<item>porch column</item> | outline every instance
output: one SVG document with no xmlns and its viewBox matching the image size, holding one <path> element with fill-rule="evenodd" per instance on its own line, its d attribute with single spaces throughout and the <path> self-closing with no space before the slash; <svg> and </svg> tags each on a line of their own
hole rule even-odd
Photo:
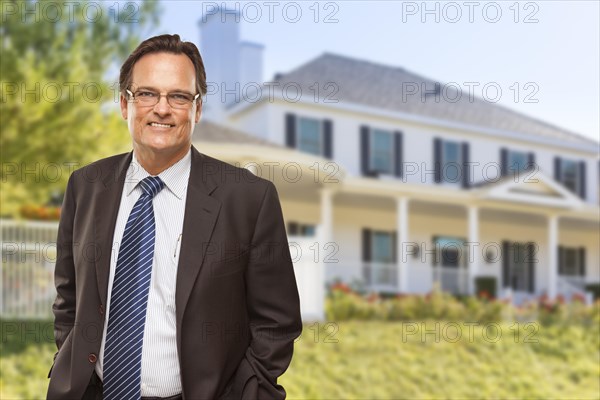
<svg viewBox="0 0 600 400">
<path fill-rule="evenodd" d="M 408 214 L 408 207 L 409 199 L 406 197 L 398 197 L 397 200 L 397 257 L 397 266 L 399 267 L 398 276 L 398 288 L 401 293 L 406 293 L 408 290 L 408 257 L 406 253 L 406 246 L 409 240 Z"/>
<path fill-rule="evenodd" d="M 333 190 L 329 188 L 321 188 L 320 191 L 320 212 L 321 210 L 320 223 L 321 227 L 320 238 L 322 242 L 320 246 L 321 250 L 326 243 L 331 242 L 332 238 L 333 215 L 332 204 Z"/>
<path fill-rule="evenodd" d="M 547 294 L 550 299 L 555 299 L 557 292 L 558 262 L 557 258 L 558 238 L 558 225 L 559 219 L 557 215 L 550 215 L 548 218 L 548 255 L 547 253 L 548 261 L 548 282 Z"/>
<path fill-rule="evenodd" d="M 329 188 L 322 188 L 320 191 L 320 225 L 317 231 L 317 242 L 319 259 L 313 264 L 314 268 L 314 278 L 310 284 L 311 287 L 308 292 L 312 298 L 308 301 L 315 305 L 315 310 L 318 320 L 324 320 L 325 316 L 325 285 L 326 279 L 325 266 L 323 262 L 323 258 L 327 249 L 326 244 L 332 241 L 333 210 L 332 205 L 333 190 Z"/>
<path fill-rule="evenodd" d="M 479 210 L 477 206 L 470 206 L 468 209 L 468 231 L 469 251 L 467 255 L 468 265 L 467 263 L 468 271 L 468 290 L 469 294 L 476 294 L 475 276 L 477 276 L 481 257 L 480 256 L 482 249 L 479 239 Z"/>
</svg>

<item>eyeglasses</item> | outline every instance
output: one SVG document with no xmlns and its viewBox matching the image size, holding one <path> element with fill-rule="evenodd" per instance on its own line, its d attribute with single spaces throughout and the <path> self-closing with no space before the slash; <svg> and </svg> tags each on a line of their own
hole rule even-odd
<svg viewBox="0 0 600 400">
<path fill-rule="evenodd" d="M 127 89 L 126 91 L 134 102 L 139 106 L 146 107 L 155 106 L 160 100 L 162 94 L 149 90 L 139 90 L 134 93 Z M 166 93 L 167 102 L 172 108 L 179 109 L 186 109 L 197 100 L 200 94 L 193 95 L 189 93 L 181 92 Z"/>
</svg>

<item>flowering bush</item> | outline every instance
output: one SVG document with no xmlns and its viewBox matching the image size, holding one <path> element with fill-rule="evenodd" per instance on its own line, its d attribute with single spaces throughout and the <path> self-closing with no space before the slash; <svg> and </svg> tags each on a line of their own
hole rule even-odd
<svg viewBox="0 0 600 400">
<path fill-rule="evenodd" d="M 426 295 L 400 294 L 393 297 L 384 299 L 376 293 L 360 294 L 344 283 L 335 283 L 329 287 L 329 293 L 326 303 L 326 314 L 328 319 L 333 321 L 354 320 L 370 320 L 409 321 L 429 319 L 444 320 L 459 320 L 484 323 L 497 322 L 504 320 L 531 321 L 539 320 L 543 325 L 566 325 L 573 324 L 600 325 L 600 299 L 589 307 L 581 296 L 575 297 L 568 303 L 564 297 L 559 296 L 553 301 L 542 295 L 537 302 L 527 302 L 520 305 L 513 305 L 507 300 L 498 301 L 480 292 L 478 296 L 466 296 L 460 299 L 436 288 Z"/>
<path fill-rule="evenodd" d="M 26 219 L 37 220 L 59 220 L 60 216 L 61 208 L 57 207 L 38 205 L 23 205 L 20 210 L 20 216 Z"/>
</svg>

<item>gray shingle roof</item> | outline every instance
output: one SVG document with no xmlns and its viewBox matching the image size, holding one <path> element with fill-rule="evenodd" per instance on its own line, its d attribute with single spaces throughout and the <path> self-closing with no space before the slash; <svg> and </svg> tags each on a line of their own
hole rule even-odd
<svg viewBox="0 0 600 400">
<path fill-rule="evenodd" d="M 319 94 L 322 98 L 333 91 L 323 89 L 328 82 L 334 82 L 340 90 L 333 97 L 343 103 L 354 103 L 394 111 L 399 111 L 422 116 L 488 128 L 547 137 L 587 145 L 599 146 L 596 142 L 584 136 L 519 113 L 478 97 L 470 100 L 467 87 L 462 87 L 462 97 L 457 102 L 451 102 L 453 97 L 452 86 L 445 86 L 447 93 L 439 96 L 439 102 L 435 102 L 435 96 L 429 95 L 422 102 L 420 85 L 425 83 L 426 91 L 433 91 L 436 82 L 400 68 L 387 66 L 367 61 L 329 53 L 326 53 L 286 74 L 277 74 L 274 79 L 282 84 L 295 82 L 301 86 L 303 95 L 310 94 L 311 99 L 315 92 L 314 87 L 315 82 L 319 83 Z M 417 94 L 410 96 L 403 96 L 402 90 L 412 83 L 418 85 Z"/>
</svg>

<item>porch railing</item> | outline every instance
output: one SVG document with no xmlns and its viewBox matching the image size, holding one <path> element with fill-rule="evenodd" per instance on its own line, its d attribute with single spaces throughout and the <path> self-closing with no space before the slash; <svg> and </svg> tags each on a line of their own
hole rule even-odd
<svg viewBox="0 0 600 400">
<path fill-rule="evenodd" d="M 585 291 L 585 277 L 576 277 L 559 275 L 557 281 L 557 294 L 562 295 L 565 299 L 570 300 L 575 296 L 580 296 L 584 298 L 588 304 L 593 303 L 593 294 Z"/>
<path fill-rule="evenodd" d="M 455 294 L 466 294 L 468 291 L 468 270 L 465 268 L 456 268 L 435 266 L 431 269 L 433 270 L 433 282 L 439 282 L 441 290 Z"/>
<path fill-rule="evenodd" d="M 363 264 L 363 279 L 370 290 L 381 292 L 393 292 L 395 293 L 399 291 L 398 280 L 398 265 L 391 263 L 368 262 Z"/>
</svg>

